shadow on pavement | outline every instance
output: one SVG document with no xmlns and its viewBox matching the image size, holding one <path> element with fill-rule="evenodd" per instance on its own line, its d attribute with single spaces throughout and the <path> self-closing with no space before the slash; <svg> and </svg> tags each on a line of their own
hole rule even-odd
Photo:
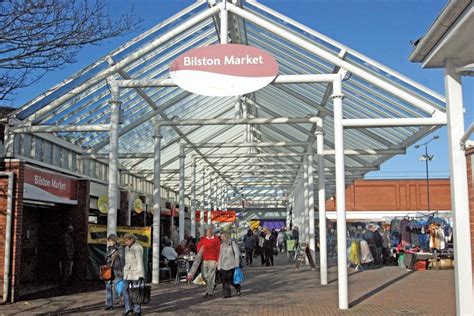
<svg viewBox="0 0 474 316">
<path fill-rule="evenodd" d="M 357 305 L 366 300 L 372 296 L 382 291 L 388 287 L 404 279 L 414 273 L 416 271 L 410 271 L 406 273 L 387 282 L 372 290 L 358 298 L 351 302 L 350 301 L 349 307 L 351 308 Z"/>
</svg>

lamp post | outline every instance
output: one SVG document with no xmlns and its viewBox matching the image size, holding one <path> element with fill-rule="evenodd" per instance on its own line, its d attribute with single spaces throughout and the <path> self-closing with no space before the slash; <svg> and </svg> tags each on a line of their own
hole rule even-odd
<svg viewBox="0 0 474 316">
<path fill-rule="evenodd" d="M 421 161 L 425 161 L 426 178 L 427 194 L 427 211 L 430 212 L 430 204 L 429 175 L 429 161 L 431 161 L 434 157 L 434 155 L 429 155 L 428 152 L 428 145 L 431 141 L 439 139 L 439 135 L 436 135 L 424 143 L 416 145 L 415 148 L 420 148 L 420 146 L 424 146 L 425 150 L 425 154 L 421 155 L 420 158 Z"/>
</svg>

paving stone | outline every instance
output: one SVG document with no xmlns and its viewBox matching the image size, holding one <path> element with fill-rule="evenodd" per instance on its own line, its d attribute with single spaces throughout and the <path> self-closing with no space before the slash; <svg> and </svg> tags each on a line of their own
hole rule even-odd
<svg viewBox="0 0 474 316">
<path fill-rule="evenodd" d="M 334 265 L 329 270 L 329 283 L 326 287 L 319 284 L 319 273 L 303 266 L 299 271 L 293 272 L 284 255 L 278 255 L 275 267 L 244 267 L 245 280 L 240 298 L 236 296 L 224 300 L 220 284 L 214 297 L 208 300 L 203 297 L 205 290 L 201 287 L 182 283 L 178 285 L 167 283 L 153 286 L 151 303 L 143 307 L 143 314 L 178 315 L 248 315 L 270 316 L 277 315 L 299 315 L 303 316 L 324 315 L 455 315 L 453 270 L 431 271 L 407 271 L 394 266 L 360 272 L 349 270 L 349 299 L 351 308 L 345 312 L 337 309 L 337 271 Z M 62 315 L 115 315 L 123 312 L 123 308 L 118 307 L 109 312 L 104 311 L 104 291 L 91 292 L 19 302 L 12 304 L 0 306 L 0 315 L 24 315 L 39 314 Z"/>
</svg>

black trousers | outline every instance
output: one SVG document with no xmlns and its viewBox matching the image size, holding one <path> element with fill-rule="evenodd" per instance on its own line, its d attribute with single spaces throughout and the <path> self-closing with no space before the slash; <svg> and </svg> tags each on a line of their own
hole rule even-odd
<svg viewBox="0 0 474 316">
<path fill-rule="evenodd" d="M 223 287 L 224 297 L 230 297 L 231 295 L 231 284 L 238 292 L 241 288 L 240 284 L 234 284 L 233 282 L 234 270 L 236 269 L 231 269 L 229 270 L 221 270 L 220 272 L 222 280 Z"/>
<path fill-rule="evenodd" d="M 246 252 L 246 261 L 247 265 L 252 264 L 253 262 L 253 254 L 254 250 L 252 249 L 247 249 L 245 250 Z"/>
<path fill-rule="evenodd" d="M 268 266 L 272 266 L 274 265 L 273 250 L 272 248 L 266 248 L 264 249 L 265 259 L 265 265 Z"/>
</svg>

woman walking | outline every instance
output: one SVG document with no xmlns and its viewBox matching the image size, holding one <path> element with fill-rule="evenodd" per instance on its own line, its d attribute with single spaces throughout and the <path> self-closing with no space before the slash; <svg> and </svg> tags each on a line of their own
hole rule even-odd
<svg viewBox="0 0 474 316">
<path fill-rule="evenodd" d="M 136 285 L 144 279 L 145 275 L 143 259 L 143 249 L 141 245 L 136 241 L 136 237 L 132 234 L 125 234 L 124 241 L 126 246 L 125 251 L 125 256 L 124 279 L 123 287 L 125 310 L 125 315 L 130 315 L 128 314 L 134 313 L 134 315 L 141 315 L 141 306 L 138 304 L 132 304 L 130 300 L 129 285 Z"/>
<path fill-rule="evenodd" d="M 118 294 L 117 286 L 122 286 L 123 275 L 123 271 L 125 263 L 125 253 L 124 248 L 119 243 L 119 238 L 114 234 L 110 234 L 107 239 L 106 264 L 112 267 L 114 279 L 112 280 L 106 281 L 106 306 L 105 310 L 109 310 L 113 308 L 114 296 L 113 290 L 115 289 Z"/>
<path fill-rule="evenodd" d="M 233 280 L 235 268 L 238 268 L 239 266 L 240 253 L 237 244 L 230 239 L 227 232 L 222 232 L 220 236 L 222 240 L 220 248 L 220 254 L 218 262 L 218 270 L 220 271 L 223 285 L 224 298 L 231 298 L 231 285 L 235 288 L 238 296 L 240 296 L 241 290 L 240 284 L 234 284 Z"/>
<path fill-rule="evenodd" d="M 274 264 L 273 251 L 276 245 L 276 237 L 266 228 L 264 228 L 264 239 L 263 246 L 265 261 L 265 265 L 268 266 L 273 266 Z"/>
</svg>

